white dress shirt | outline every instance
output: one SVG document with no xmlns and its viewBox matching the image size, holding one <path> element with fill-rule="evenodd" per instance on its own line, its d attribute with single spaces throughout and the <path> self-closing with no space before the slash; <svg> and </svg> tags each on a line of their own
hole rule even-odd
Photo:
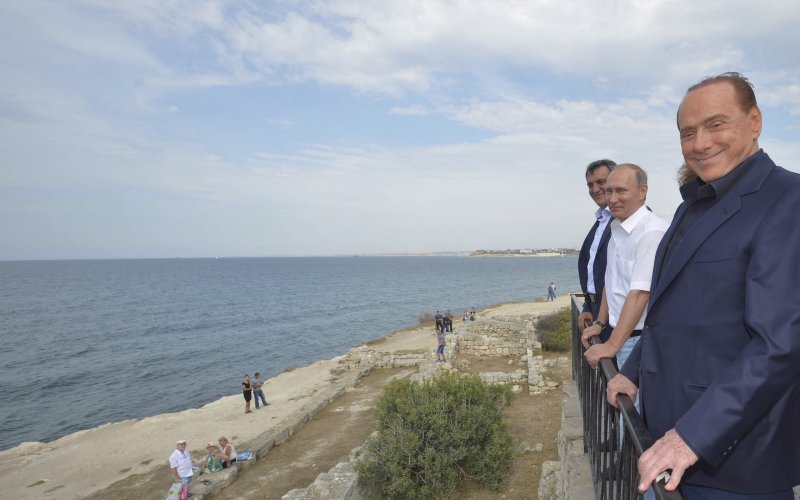
<svg viewBox="0 0 800 500">
<path fill-rule="evenodd" d="M 189 452 L 186 450 L 182 451 L 175 449 L 169 458 L 169 464 L 171 468 L 176 468 L 177 475 L 182 478 L 193 476 L 192 461 Z"/>
<path fill-rule="evenodd" d="M 599 206 L 595 213 L 595 217 L 599 222 L 598 226 L 595 232 L 589 252 L 589 258 L 587 266 L 587 289 L 588 293 L 595 294 L 597 293 L 594 281 L 594 262 L 602 236 L 611 218 L 610 210 L 606 207 L 601 209 Z"/>
<path fill-rule="evenodd" d="M 617 325 L 623 305 L 630 290 L 650 291 L 655 255 L 659 244 L 668 226 L 666 221 L 649 211 L 646 206 L 642 206 L 623 222 L 617 219 L 611 222 L 611 237 L 608 245 L 607 264 L 605 279 L 605 290 L 609 316 L 609 323 L 613 328 Z M 644 312 L 633 330 L 642 330 L 644 321 Z"/>
</svg>

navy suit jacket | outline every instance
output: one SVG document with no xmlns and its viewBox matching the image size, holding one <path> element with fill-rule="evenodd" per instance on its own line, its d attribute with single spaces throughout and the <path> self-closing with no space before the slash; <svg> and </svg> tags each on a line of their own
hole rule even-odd
<svg viewBox="0 0 800 500">
<path fill-rule="evenodd" d="M 606 226 L 602 235 L 593 264 L 593 275 L 596 293 L 598 297 L 598 305 L 592 308 L 588 301 L 584 300 L 583 308 L 583 312 L 592 312 L 596 320 L 599 301 L 603 293 L 607 258 L 607 245 L 611 235 L 610 222 Z M 587 295 L 588 269 L 587 269 L 590 256 L 590 250 L 594 237 L 596 231 L 599 225 L 599 221 L 596 221 L 587 235 L 580 250 L 578 262 L 578 269 L 580 285 L 583 293 Z"/>
<path fill-rule="evenodd" d="M 739 166 L 746 169 L 732 187 L 692 225 L 666 264 L 664 259 L 667 246 L 686 210 L 685 203 L 680 205 L 656 255 L 649 305 L 643 334 L 621 372 L 639 384 L 643 416 L 655 439 L 674 428 L 701 459 L 685 473 L 683 482 L 745 493 L 767 493 L 790 488 L 800 483 L 800 269 L 800 176 L 776 166 L 762 150 Z"/>
</svg>

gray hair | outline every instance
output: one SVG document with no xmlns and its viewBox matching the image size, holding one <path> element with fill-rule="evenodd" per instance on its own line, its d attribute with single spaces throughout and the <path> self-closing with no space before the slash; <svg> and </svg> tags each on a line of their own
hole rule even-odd
<svg viewBox="0 0 800 500">
<path fill-rule="evenodd" d="M 602 159 L 591 162 L 587 165 L 585 173 L 586 178 L 596 170 L 604 166 L 608 168 L 609 172 L 614 170 L 617 165 L 614 161 L 607 159 Z"/>
</svg>

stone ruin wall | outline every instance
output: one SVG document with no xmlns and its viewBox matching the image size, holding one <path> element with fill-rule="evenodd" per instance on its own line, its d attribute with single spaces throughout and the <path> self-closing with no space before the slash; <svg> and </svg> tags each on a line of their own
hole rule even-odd
<svg viewBox="0 0 800 500">
<path fill-rule="evenodd" d="M 460 355 L 476 357 L 481 356 L 502 356 L 525 355 L 529 348 L 541 347 L 534 330 L 535 317 L 531 316 L 517 317 L 499 317 L 482 318 L 475 322 L 470 322 L 458 332 L 458 339 L 457 350 Z"/>
</svg>

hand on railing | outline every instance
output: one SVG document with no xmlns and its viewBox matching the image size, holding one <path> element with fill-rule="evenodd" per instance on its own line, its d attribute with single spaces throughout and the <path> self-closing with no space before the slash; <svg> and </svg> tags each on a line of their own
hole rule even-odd
<svg viewBox="0 0 800 500">
<path fill-rule="evenodd" d="M 577 319 L 577 324 L 579 332 L 583 332 L 585 328 L 592 324 L 594 318 L 591 312 L 582 312 Z"/>
<path fill-rule="evenodd" d="M 646 490 L 648 485 L 660 475 L 663 471 L 670 470 L 671 474 L 665 486 L 665 490 L 670 491 L 676 490 L 685 471 L 698 460 L 697 456 L 673 428 L 667 432 L 662 438 L 657 440 L 653 445 L 642 454 L 638 462 L 638 467 L 641 480 L 638 489 L 642 493 Z"/>
<path fill-rule="evenodd" d="M 598 324 L 594 324 L 585 327 L 582 332 L 581 338 L 582 344 L 586 349 L 590 349 L 590 341 L 591 337 L 598 336 L 602 333 L 603 328 Z"/>
<path fill-rule="evenodd" d="M 617 398 L 619 394 L 625 394 L 633 401 L 635 401 L 638 392 L 638 388 L 632 381 L 622 374 L 617 374 L 607 383 L 607 400 L 614 408 L 618 407 L 618 400 Z"/>
</svg>

